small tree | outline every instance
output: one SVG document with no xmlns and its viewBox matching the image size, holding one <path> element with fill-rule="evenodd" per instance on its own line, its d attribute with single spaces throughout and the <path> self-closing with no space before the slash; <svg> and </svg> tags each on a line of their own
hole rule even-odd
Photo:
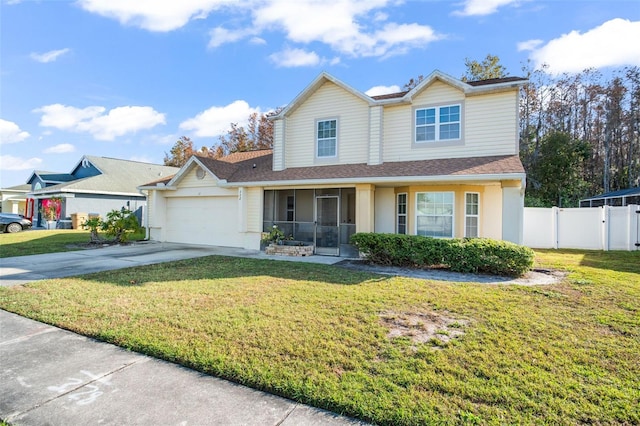
<svg viewBox="0 0 640 426">
<path fill-rule="evenodd" d="M 102 228 L 108 236 L 113 237 L 116 242 L 121 243 L 127 242 L 128 234 L 135 232 L 140 227 L 136 216 L 129 210 L 123 207 L 119 210 L 113 210 L 107 213 L 105 222 L 103 220 Z"/>
<path fill-rule="evenodd" d="M 93 217 L 82 223 L 82 226 L 89 228 L 90 232 L 90 243 L 96 243 L 101 240 L 97 231 L 102 228 L 103 224 L 101 219 L 98 217 Z"/>
</svg>

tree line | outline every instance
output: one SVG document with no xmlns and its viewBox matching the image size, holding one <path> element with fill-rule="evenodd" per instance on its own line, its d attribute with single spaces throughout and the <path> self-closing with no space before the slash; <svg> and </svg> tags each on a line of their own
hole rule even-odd
<svg viewBox="0 0 640 426">
<path fill-rule="evenodd" d="M 616 69 L 607 77 L 597 70 L 588 69 L 576 74 L 550 75 L 545 68 L 533 71 L 524 69 L 530 82 L 522 88 L 520 106 L 520 157 L 527 173 L 527 203 L 531 205 L 568 207 L 575 206 L 580 198 L 638 186 L 640 182 L 640 68 L 636 66 Z"/>
<path fill-rule="evenodd" d="M 521 88 L 519 111 L 520 157 L 527 174 L 526 206 L 546 206 L 575 207 L 581 198 L 640 185 L 640 67 L 626 67 L 614 70 L 607 78 L 597 69 L 588 69 L 576 74 L 551 75 L 546 67 L 534 70 L 529 62 L 522 67 L 522 74 L 529 82 Z M 252 113 L 246 127 L 232 122 L 226 135 L 220 137 L 218 143 L 210 147 L 195 148 L 190 138 L 182 136 L 164 157 L 165 165 L 182 166 L 192 154 L 217 158 L 236 152 L 273 148 L 273 123 L 268 116 L 281 112 L 281 108 L 266 114 Z M 505 77 L 509 75 L 497 56 L 489 55 L 483 61 L 465 59 L 466 73 L 460 78 L 464 81 L 470 81 Z M 425 78 L 421 75 L 404 85 L 404 90 L 410 90 Z"/>
</svg>

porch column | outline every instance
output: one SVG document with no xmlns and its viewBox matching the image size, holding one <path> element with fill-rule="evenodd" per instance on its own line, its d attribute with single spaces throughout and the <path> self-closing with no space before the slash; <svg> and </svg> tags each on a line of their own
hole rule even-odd
<svg viewBox="0 0 640 426">
<path fill-rule="evenodd" d="M 147 197 L 147 226 L 149 230 L 149 238 L 155 240 L 163 242 L 166 241 L 166 218 L 167 200 L 165 196 L 165 191 L 159 190 L 149 190 Z"/>
<path fill-rule="evenodd" d="M 238 210 L 239 214 L 238 223 L 238 232 L 245 233 L 247 232 L 247 192 L 245 187 L 238 187 Z"/>
<path fill-rule="evenodd" d="M 356 232 L 374 232 L 374 217 L 375 186 L 372 184 L 356 184 Z"/>
<path fill-rule="evenodd" d="M 518 244 L 522 244 L 523 240 L 524 195 L 524 188 L 520 181 L 502 181 L 502 240 L 509 241 Z"/>
</svg>

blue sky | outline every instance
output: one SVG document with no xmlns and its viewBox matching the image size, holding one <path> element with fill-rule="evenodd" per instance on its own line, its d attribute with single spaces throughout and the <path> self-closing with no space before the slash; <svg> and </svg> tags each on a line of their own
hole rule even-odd
<svg viewBox="0 0 640 426">
<path fill-rule="evenodd" d="M 465 58 L 481 60 L 488 54 L 498 55 L 510 75 L 522 76 L 521 67 L 529 59 L 534 67 L 546 63 L 552 73 L 573 73 L 592 66 L 605 71 L 628 65 L 640 65 L 640 1 L 584 1 L 474 0 L 448 1 L 426 0 L 245 0 L 74 0 L 0 0 L 0 186 L 7 187 L 24 183 L 34 169 L 67 172 L 86 154 L 159 163 L 180 135 L 190 136 L 197 146 L 214 146 L 232 121 L 243 124 L 252 111 L 265 112 L 288 103 L 324 70 L 356 89 L 373 94 L 398 90 L 411 78 L 438 70 L 459 78 L 463 75 Z"/>
</svg>

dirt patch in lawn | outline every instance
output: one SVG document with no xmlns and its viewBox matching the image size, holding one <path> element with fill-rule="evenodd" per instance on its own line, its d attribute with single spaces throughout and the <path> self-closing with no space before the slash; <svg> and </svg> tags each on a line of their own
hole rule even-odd
<svg viewBox="0 0 640 426">
<path fill-rule="evenodd" d="M 387 337 L 391 339 L 402 337 L 408 337 L 414 343 L 432 343 L 436 347 L 443 346 L 452 339 L 460 337 L 464 334 L 464 327 L 468 325 L 468 320 L 458 319 L 451 316 L 445 312 L 441 313 L 431 312 L 426 313 L 408 312 L 383 311 L 380 314 L 381 321 L 389 330 Z"/>
</svg>

